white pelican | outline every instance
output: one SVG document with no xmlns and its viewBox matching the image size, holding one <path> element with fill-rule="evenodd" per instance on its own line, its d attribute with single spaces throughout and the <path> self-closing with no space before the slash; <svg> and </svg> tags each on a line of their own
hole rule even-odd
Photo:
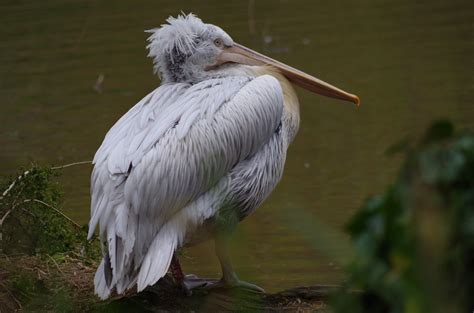
<svg viewBox="0 0 474 313">
<path fill-rule="evenodd" d="M 237 223 L 255 210 L 268 196 L 282 177 L 287 148 L 296 135 L 300 120 L 298 99 L 290 82 L 326 96 L 359 103 L 357 96 L 350 94 L 302 72 L 235 43 L 231 37 L 219 27 L 204 23 L 193 14 L 167 18 L 167 24 L 149 31 L 149 56 L 153 58 L 155 71 L 161 78 L 162 84 L 129 110 L 109 131 L 94 158 L 94 167 L 91 180 L 91 219 L 89 225 L 89 239 L 98 225 L 104 256 L 94 278 L 95 292 L 104 300 L 114 290 L 119 294 L 136 285 L 138 292 L 155 283 L 166 274 L 170 267 L 178 284 L 185 288 L 192 288 L 181 271 L 175 252 L 180 248 L 213 238 L 223 276 L 214 286 L 226 287 L 239 286 L 262 290 L 257 286 L 239 280 L 232 267 L 227 248 L 228 240 Z"/>
</svg>

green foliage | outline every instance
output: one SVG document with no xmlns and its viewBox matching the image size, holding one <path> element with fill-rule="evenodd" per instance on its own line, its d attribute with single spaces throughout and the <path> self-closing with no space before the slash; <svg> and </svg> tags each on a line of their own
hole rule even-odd
<svg viewBox="0 0 474 313">
<path fill-rule="evenodd" d="M 58 183 L 53 180 L 58 175 L 58 171 L 47 167 L 34 166 L 30 169 L 15 177 L 0 184 L 0 192 L 8 191 L 0 201 L 0 220 L 4 220 L 0 226 L 1 237 L 0 246 L 0 252 L 7 254 L 28 254 L 43 253 L 52 255 L 58 253 L 65 253 L 79 248 L 91 254 L 93 249 L 87 241 L 85 229 L 80 229 L 61 214 L 59 209 L 61 202 L 61 194 Z"/>
<path fill-rule="evenodd" d="M 352 238 L 356 256 L 349 269 L 350 277 L 344 289 L 334 300 L 334 308 L 336 312 L 388 312 L 392 313 L 413 312 L 471 312 L 474 307 L 474 136 L 469 133 L 455 133 L 452 125 L 444 120 L 436 123 L 430 128 L 417 148 L 397 149 L 407 151 L 407 159 L 399 177 L 394 185 L 388 188 L 384 195 L 371 197 L 349 223 L 348 230 Z M 355 289 L 363 292 L 349 292 Z"/>
<path fill-rule="evenodd" d="M 32 168 L 13 178 L 0 183 L 0 254 L 6 254 L 6 258 L 0 258 L 0 267 L 5 280 L 1 290 L 8 290 L 6 299 L 13 297 L 19 301 L 25 311 L 46 312 L 73 312 L 80 311 L 91 304 L 84 299 L 84 294 L 92 294 L 90 287 L 93 277 L 92 268 L 96 268 L 100 252 L 98 241 L 87 241 L 87 227 L 80 227 L 61 212 L 61 192 L 55 179 L 60 168 L 55 169 L 33 165 Z M 2 307 L 12 308 L 5 302 Z M 0 293 L 0 309 L 2 306 L 2 298 Z"/>
</svg>

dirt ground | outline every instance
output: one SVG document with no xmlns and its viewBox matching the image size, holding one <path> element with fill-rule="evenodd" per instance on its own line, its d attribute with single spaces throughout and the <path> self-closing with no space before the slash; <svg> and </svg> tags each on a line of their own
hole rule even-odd
<svg viewBox="0 0 474 313">
<path fill-rule="evenodd" d="M 75 255 L 8 256 L 2 255 L 0 259 L 0 312 L 25 312 L 29 311 L 44 312 L 81 312 L 85 311 L 106 312 L 269 312 L 281 311 L 286 312 L 329 312 L 327 300 L 331 292 L 335 290 L 336 286 L 320 286 L 300 287 L 271 294 L 264 294 L 242 289 L 214 290 L 215 291 L 195 290 L 191 296 L 187 296 L 173 284 L 171 278 L 166 277 L 155 285 L 138 294 L 131 292 L 124 296 L 114 296 L 106 301 L 101 301 L 93 294 L 93 280 L 96 264 Z"/>
</svg>

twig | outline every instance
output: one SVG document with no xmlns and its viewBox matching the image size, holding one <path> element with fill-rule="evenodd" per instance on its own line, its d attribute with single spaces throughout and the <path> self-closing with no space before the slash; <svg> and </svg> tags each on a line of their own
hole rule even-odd
<svg viewBox="0 0 474 313">
<path fill-rule="evenodd" d="M 5 220 L 13 210 L 21 204 L 25 202 L 20 202 L 22 203 L 17 203 L 12 206 L 4 215 L 0 220 L 0 226 L 1 228 Z M 16 201 L 15 199 L 14 202 Z"/>
<path fill-rule="evenodd" d="M 31 169 L 26 171 L 15 179 L 9 186 L 2 194 L 0 197 L 0 200 L 2 200 L 11 190 L 16 184 L 19 181 L 29 174 L 30 174 L 31 170 Z M 89 164 L 93 162 L 91 161 L 79 161 L 81 162 L 76 162 L 59 166 L 53 167 L 50 169 L 54 170 L 61 169 L 77 165 L 85 164 Z"/>
<path fill-rule="evenodd" d="M 49 204 L 37 199 L 28 199 L 24 200 L 24 203 L 33 201 L 34 202 L 39 203 L 51 209 L 66 219 L 71 223 L 77 227 L 77 228 L 81 229 L 81 226 L 79 225 L 70 218 L 56 208 Z"/>
<path fill-rule="evenodd" d="M 79 161 L 81 162 L 76 162 L 68 164 L 63 165 L 61 166 L 51 167 L 52 170 L 62 169 L 65 168 L 77 165 L 87 164 L 91 164 L 93 162 L 91 161 Z"/>
<path fill-rule="evenodd" d="M 0 196 L 0 200 L 2 200 L 15 185 L 15 184 L 30 173 L 30 170 L 28 170 L 26 171 L 15 179 L 9 186 L 2 194 L 2 196 Z"/>
<path fill-rule="evenodd" d="M 48 274 L 42 270 L 37 266 L 35 268 L 38 273 L 39 271 L 39 273 L 44 275 L 45 276 L 49 275 Z"/>
<path fill-rule="evenodd" d="M 3 217 L 0 220 L 0 227 L 2 226 L 4 221 L 14 209 L 20 205 L 20 204 L 25 203 L 34 202 L 39 203 L 51 209 L 60 215 L 71 223 L 78 228 L 81 229 L 81 226 L 75 222 L 70 218 L 56 208 L 49 204 L 37 199 L 26 199 L 22 202 L 15 205 L 5 213 Z M 31 212 L 25 209 L 22 209 L 26 212 L 32 214 Z M 36 217 L 36 214 L 32 216 Z"/>
<path fill-rule="evenodd" d="M 12 208 L 8 210 L 0 220 L 0 227 L 2 226 L 5 219 L 6 219 L 13 209 L 14 208 Z"/>
<path fill-rule="evenodd" d="M 54 259 L 53 257 L 48 254 L 45 255 L 48 256 L 53 262 L 53 263 L 56 267 L 60 273 L 64 275 L 64 274 L 60 268 L 58 264 Z"/>
<path fill-rule="evenodd" d="M 1 282 L 0 281 L 0 286 L 2 286 L 14 301 L 18 306 L 20 310 L 21 308 L 22 310 L 22 306 L 20 302 L 6 286 Z"/>
<path fill-rule="evenodd" d="M 64 279 L 73 284 L 76 288 L 80 289 L 80 286 L 75 282 L 73 280 L 67 279 L 67 275 L 61 270 L 58 264 L 54 259 L 53 257 L 48 254 L 46 254 L 53 262 L 56 267 L 61 274 L 63 275 Z"/>
</svg>

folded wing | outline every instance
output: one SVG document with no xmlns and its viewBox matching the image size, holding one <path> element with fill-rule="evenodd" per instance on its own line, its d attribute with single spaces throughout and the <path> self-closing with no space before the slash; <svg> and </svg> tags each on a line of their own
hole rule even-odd
<svg viewBox="0 0 474 313">
<path fill-rule="evenodd" d="M 252 155 L 267 142 L 280 124 L 283 108 L 283 96 L 279 82 L 273 77 L 265 75 L 257 78 L 231 77 L 208 80 L 194 85 L 186 84 L 163 85 L 148 95 L 128 112 L 112 127 L 95 156 L 91 187 L 92 202 L 89 236 L 93 234 L 96 225 L 100 224 L 100 237 L 107 247 L 106 256 L 96 276 L 96 291 L 105 298 L 114 286 L 121 292 L 135 283 L 142 262 L 150 246 L 161 229 L 174 214 L 211 188 L 237 164 Z M 165 272 L 172 255 L 167 255 L 160 262 Z M 164 246 L 175 248 L 180 242 L 163 242 Z"/>
</svg>

